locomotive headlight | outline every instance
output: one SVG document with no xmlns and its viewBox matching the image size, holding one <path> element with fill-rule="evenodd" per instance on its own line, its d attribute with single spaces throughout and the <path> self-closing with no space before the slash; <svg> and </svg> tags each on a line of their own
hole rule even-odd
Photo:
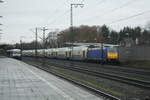
<svg viewBox="0 0 150 100">
<path fill-rule="evenodd" d="M 118 59 L 118 53 L 108 53 L 108 59 Z"/>
</svg>

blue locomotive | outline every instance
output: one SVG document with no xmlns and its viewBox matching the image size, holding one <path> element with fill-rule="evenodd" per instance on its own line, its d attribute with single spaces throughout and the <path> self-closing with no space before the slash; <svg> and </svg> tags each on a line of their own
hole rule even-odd
<svg viewBox="0 0 150 100">
<path fill-rule="evenodd" d="M 111 62 L 112 61 L 118 61 L 119 58 L 117 50 L 115 47 L 106 47 L 102 48 L 90 48 L 87 53 L 87 58 L 88 60 L 97 61 Z"/>
</svg>

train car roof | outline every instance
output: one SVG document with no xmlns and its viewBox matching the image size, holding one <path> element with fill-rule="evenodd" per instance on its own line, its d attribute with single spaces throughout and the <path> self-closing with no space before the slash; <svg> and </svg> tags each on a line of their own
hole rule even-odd
<svg viewBox="0 0 150 100">
<path fill-rule="evenodd" d="M 74 45 L 79 46 L 92 46 L 90 45 L 100 47 L 102 44 L 100 43 L 74 43 Z M 117 47 L 121 45 L 108 44 L 103 43 L 104 48 L 105 47 Z M 71 43 L 65 43 L 68 44 L 73 44 Z"/>
<path fill-rule="evenodd" d="M 12 52 L 10 51 L 14 52 L 12 51 L 18 51 L 18 52 L 22 50 L 18 49 L 9 49 L 11 50 L 7 50 L 7 52 Z"/>
<path fill-rule="evenodd" d="M 74 50 L 82 50 L 80 49 L 84 50 L 89 48 L 85 46 L 76 46 L 78 47 L 73 47 Z"/>
</svg>

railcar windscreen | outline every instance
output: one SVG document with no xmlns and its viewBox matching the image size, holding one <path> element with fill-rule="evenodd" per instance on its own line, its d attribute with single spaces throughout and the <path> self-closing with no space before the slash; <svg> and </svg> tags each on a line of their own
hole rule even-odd
<svg viewBox="0 0 150 100">
<path fill-rule="evenodd" d="M 113 52 L 113 53 L 117 52 L 117 49 L 115 48 L 108 48 L 108 52 Z"/>
</svg>

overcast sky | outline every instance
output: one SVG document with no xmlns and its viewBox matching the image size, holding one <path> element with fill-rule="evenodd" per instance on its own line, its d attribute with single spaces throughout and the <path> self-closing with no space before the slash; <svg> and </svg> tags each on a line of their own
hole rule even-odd
<svg viewBox="0 0 150 100">
<path fill-rule="evenodd" d="M 0 16 L 3 16 L 3 18 L 0 18 L 0 22 L 4 25 L 0 25 L 0 29 L 2 29 L 1 33 L 3 33 L 0 43 L 14 43 L 19 42 L 21 36 L 23 41 L 32 41 L 34 36 L 34 33 L 30 31 L 30 29 L 34 29 L 36 27 L 40 27 L 47 26 L 50 30 L 46 32 L 48 32 L 57 29 L 61 30 L 69 27 L 70 25 L 70 3 L 84 3 L 84 7 L 82 9 L 81 7 L 73 8 L 73 21 L 74 26 L 85 25 L 101 25 L 105 24 L 107 25 L 112 29 L 119 31 L 122 27 L 127 26 L 135 27 L 136 26 L 140 26 L 144 27 L 149 20 L 150 22 L 150 0 L 83 0 L 30 0 L 5 0 L 5 2 L 4 3 L 0 3 Z M 134 15 L 142 13 L 140 16 L 137 16 L 130 19 L 127 18 Z M 126 18 L 128 19 L 127 20 L 119 21 L 118 20 Z M 39 35 L 43 34 L 42 33 L 39 29 Z"/>
</svg>

